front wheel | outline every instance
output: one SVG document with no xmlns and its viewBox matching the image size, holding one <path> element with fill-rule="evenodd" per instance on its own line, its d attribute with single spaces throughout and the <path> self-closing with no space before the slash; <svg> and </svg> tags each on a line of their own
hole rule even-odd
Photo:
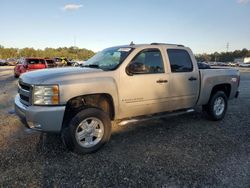
<svg viewBox="0 0 250 188">
<path fill-rule="evenodd" d="M 67 147 L 70 150 L 80 154 L 85 154 L 94 152 L 101 148 L 104 144 L 108 142 L 111 134 L 111 122 L 109 117 L 106 113 L 99 109 L 93 108 L 89 108 L 81 111 L 74 116 L 67 127 L 63 129 L 62 134 L 63 141 Z"/>
<path fill-rule="evenodd" d="M 219 91 L 214 94 L 213 94 L 208 103 L 208 104 L 203 106 L 203 110 L 206 111 L 210 118 L 215 121 L 222 120 L 224 117 L 226 113 L 228 104 L 228 100 L 227 97 L 223 91 Z"/>
</svg>

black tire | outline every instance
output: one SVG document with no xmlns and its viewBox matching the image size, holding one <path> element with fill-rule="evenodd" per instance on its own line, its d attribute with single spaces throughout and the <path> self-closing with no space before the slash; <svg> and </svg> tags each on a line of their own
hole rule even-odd
<svg viewBox="0 0 250 188">
<path fill-rule="evenodd" d="M 210 119 L 214 121 L 218 121 L 223 119 L 226 113 L 228 104 L 228 100 L 227 97 L 223 91 L 218 91 L 211 96 L 209 101 L 208 104 L 204 105 L 203 106 L 203 111 L 205 111 L 208 115 Z M 215 108 L 216 102 L 217 100 L 221 100 L 223 101 L 224 107 L 219 109 L 221 109 L 222 110 L 217 110 L 221 113 L 217 113 Z"/>
<path fill-rule="evenodd" d="M 98 150 L 105 144 L 109 141 L 111 134 L 111 121 L 108 114 L 101 110 L 96 108 L 87 108 L 77 113 L 70 121 L 69 125 L 65 127 L 62 131 L 62 138 L 64 143 L 69 150 L 80 154 L 86 154 L 95 152 Z M 104 128 L 104 132 L 102 137 L 100 141 L 95 145 L 91 147 L 85 147 L 81 145 L 80 144 L 77 138 L 76 133 L 79 128 L 80 124 L 82 121 L 92 117 L 97 119 L 101 121 Z"/>
<path fill-rule="evenodd" d="M 18 78 L 20 77 L 16 74 L 14 74 L 15 79 L 16 78 Z"/>
</svg>

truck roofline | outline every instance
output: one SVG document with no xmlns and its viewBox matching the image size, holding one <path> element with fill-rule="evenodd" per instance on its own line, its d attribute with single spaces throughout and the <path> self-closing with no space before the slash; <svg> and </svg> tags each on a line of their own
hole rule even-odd
<svg viewBox="0 0 250 188">
<path fill-rule="evenodd" d="M 158 46 L 173 47 L 187 47 L 181 44 L 174 44 L 166 43 L 162 43 L 152 42 L 154 43 L 146 44 L 137 44 L 123 45 L 119 45 L 111 47 L 112 48 L 120 48 L 118 47 L 123 48 L 139 48 L 144 47 L 146 48 L 152 46 Z"/>
</svg>

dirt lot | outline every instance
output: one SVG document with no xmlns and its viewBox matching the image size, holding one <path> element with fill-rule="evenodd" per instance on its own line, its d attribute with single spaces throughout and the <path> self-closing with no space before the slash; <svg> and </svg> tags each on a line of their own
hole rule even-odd
<svg viewBox="0 0 250 188">
<path fill-rule="evenodd" d="M 239 99 L 230 102 L 228 113 L 223 121 L 215 122 L 208 121 L 199 108 L 195 113 L 178 116 L 120 127 L 114 127 L 111 141 L 105 147 L 95 154 L 81 156 L 67 151 L 61 142 L 59 136 L 39 133 L 26 130 L 14 113 L 13 106 L 13 99 L 16 93 L 17 80 L 13 78 L 13 67 L 0 67 L 0 175 L 0 187 L 12 186 L 17 187 L 46 187 L 50 186 L 59 187 L 70 187 L 74 186 L 93 187 L 189 187 L 250 187 L 250 69 L 242 69 L 241 78 L 241 93 Z"/>
</svg>

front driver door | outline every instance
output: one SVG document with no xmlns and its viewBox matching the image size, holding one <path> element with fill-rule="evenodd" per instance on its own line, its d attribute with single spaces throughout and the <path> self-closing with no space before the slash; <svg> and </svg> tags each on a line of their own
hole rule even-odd
<svg viewBox="0 0 250 188">
<path fill-rule="evenodd" d="M 145 49 L 139 52 L 135 56 L 126 68 L 127 70 L 121 69 L 120 78 L 119 90 L 120 106 L 120 110 L 123 117 L 120 118 L 137 116 L 155 113 L 165 111 L 168 109 L 169 85 L 168 81 L 169 79 L 169 74 L 165 70 L 164 62 L 162 56 L 161 49 L 155 48 L 153 49 Z M 131 72 L 130 73 L 128 69 L 129 65 L 135 65 L 131 67 L 135 67 L 140 65 L 140 71 Z"/>
</svg>

